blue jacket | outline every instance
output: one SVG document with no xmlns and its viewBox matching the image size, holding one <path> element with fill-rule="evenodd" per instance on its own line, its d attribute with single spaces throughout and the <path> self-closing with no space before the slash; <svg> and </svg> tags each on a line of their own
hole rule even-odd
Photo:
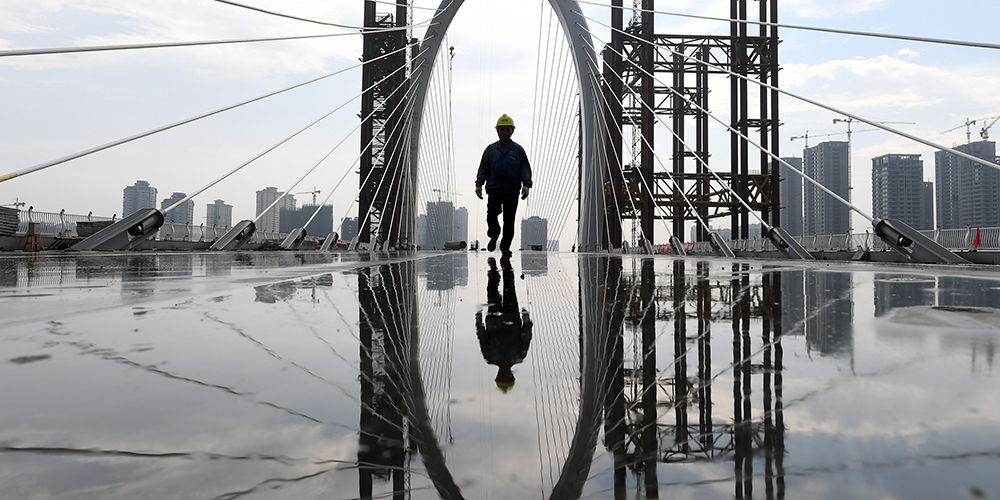
<svg viewBox="0 0 1000 500">
<path fill-rule="evenodd" d="M 518 144 L 512 141 L 507 150 L 503 151 L 498 141 L 485 148 L 477 174 L 476 187 L 485 184 L 486 192 L 498 194 L 516 194 L 520 191 L 522 184 L 528 187 L 532 187 L 531 174 L 531 168 L 525 150 Z"/>
</svg>

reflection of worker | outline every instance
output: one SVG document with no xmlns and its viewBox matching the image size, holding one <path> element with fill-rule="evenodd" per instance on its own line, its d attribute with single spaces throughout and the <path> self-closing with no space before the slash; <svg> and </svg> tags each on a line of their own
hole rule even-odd
<svg viewBox="0 0 1000 500">
<path fill-rule="evenodd" d="M 477 332 L 482 354 L 487 363 L 498 366 L 498 371 L 495 381 L 498 387 L 505 393 L 514 386 L 515 379 L 511 367 L 525 360 L 531 339 L 532 323 L 526 310 L 519 310 L 515 288 L 514 272 L 508 260 L 502 260 L 503 270 L 503 293 L 501 297 L 499 290 L 500 274 L 497 269 L 495 259 L 490 258 L 487 289 L 488 313 L 484 324 L 482 311 L 476 312 Z"/>
<path fill-rule="evenodd" d="M 502 232 L 498 219 L 499 214 L 503 212 L 503 236 L 500 242 L 500 248 L 505 258 L 511 255 L 510 247 L 514 234 L 515 218 L 518 202 L 518 194 L 525 200 L 532 185 L 530 165 L 525 150 L 510 139 L 515 129 L 513 120 L 505 114 L 498 119 L 496 127 L 499 141 L 488 146 L 483 153 L 476 180 L 476 193 L 479 198 L 483 199 L 482 190 L 484 183 L 488 194 L 487 213 L 488 235 L 490 239 L 487 248 L 491 252 L 496 249 L 496 241 Z"/>
</svg>

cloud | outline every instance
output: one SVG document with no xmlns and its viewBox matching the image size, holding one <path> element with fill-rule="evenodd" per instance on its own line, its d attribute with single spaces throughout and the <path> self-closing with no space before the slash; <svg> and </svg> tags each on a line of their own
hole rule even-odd
<svg viewBox="0 0 1000 500">
<path fill-rule="evenodd" d="M 0 4 L 0 32 L 15 33 L 41 33 L 51 30 L 45 20 L 61 9 L 61 2 L 56 0 L 8 0 Z"/>
<path fill-rule="evenodd" d="M 911 51 L 902 50 L 903 57 L 882 56 L 830 61 L 818 65 L 798 64 L 787 65 L 782 73 L 782 86 L 793 93 L 808 89 L 808 96 L 824 103 L 850 111 L 879 110 L 919 110 L 941 105 L 956 107 L 956 101 L 964 101 L 975 107 L 1000 107 L 1000 96 L 991 90 L 1000 84 L 1000 72 L 993 68 L 956 66 L 935 66 L 919 64 L 909 60 Z M 792 104 L 786 110 L 806 109 L 812 105 Z"/>
<path fill-rule="evenodd" d="M 86 0 L 72 4 L 50 1 L 37 8 L 20 3 L 2 8 L 0 18 L 17 20 L 0 25 L 11 48 L 114 45 L 123 44 L 294 36 L 346 32 L 348 36 L 322 39 L 184 48 L 150 49 L 94 54 L 23 57 L 3 61 L 2 66 L 20 70 L 108 68 L 118 66 L 176 67 L 221 79 L 258 78 L 287 73 L 306 74 L 328 71 L 332 63 L 355 60 L 361 45 L 360 37 L 349 30 L 314 25 L 211 2 L 161 2 L 139 1 L 123 3 L 103 0 Z M 319 2 L 296 4 L 295 16 L 348 24 L 360 24 L 359 16 L 349 17 L 344 6 L 323 8 Z M 50 33 L 48 37 L 28 36 L 24 33 Z"/>
<path fill-rule="evenodd" d="M 1000 70 L 992 65 L 972 62 L 953 63 L 947 60 L 924 61 L 904 49 L 894 57 L 889 55 L 861 58 L 832 60 L 817 64 L 788 64 L 781 73 L 781 85 L 785 90 L 871 120 L 915 123 L 887 125 L 943 146 L 965 143 L 965 128 L 946 134 L 940 132 L 962 124 L 966 119 L 1000 114 L 1000 96 L 994 91 L 1000 84 Z M 853 201 L 866 211 L 871 208 L 870 158 L 889 153 L 923 155 L 925 178 L 933 178 L 935 148 L 886 132 L 856 133 L 852 140 L 852 171 Z M 845 135 L 822 137 L 828 133 L 842 133 L 847 130 L 842 124 L 834 125 L 831 120 L 843 116 L 789 97 L 783 97 L 781 107 L 783 137 L 800 136 L 807 130 L 818 139 L 809 141 L 814 145 L 825 140 L 845 140 Z M 872 129 L 865 124 L 855 124 L 854 130 Z M 855 217 L 855 227 L 864 227 L 866 223 Z M 972 128 L 973 139 L 980 128 Z"/>
</svg>

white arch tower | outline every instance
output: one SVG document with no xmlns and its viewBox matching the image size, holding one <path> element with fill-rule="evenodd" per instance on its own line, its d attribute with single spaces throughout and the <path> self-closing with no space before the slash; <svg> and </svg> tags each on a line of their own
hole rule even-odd
<svg viewBox="0 0 1000 500">
<path fill-rule="evenodd" d="M 600 82 L 596 55 L 590 43 L 590 32 L 578 2 L 574 0 L 548 0 L 557 15 L 570 44 L 580 90 L 580 105 L 582 125 L 582 165 L 579 207 L 578 244 L 579 251 L 597 251 L 601 249 L 607 233 L 607 219 L 604 213 L 604 186 L 607 179 L 606 169 L 607 161 L 603 143 L 606 126 L 598 113 Z M 464 0 L 443 0 L 440 5 L 423 39 L 419 53 L 413 62 L 414 86 L 414 115 L 410 125 L 410 165 L 419 166 L 417 155 L 424 104 L 432 70 L 444 40 L 445 35 Z"/>
</svg>

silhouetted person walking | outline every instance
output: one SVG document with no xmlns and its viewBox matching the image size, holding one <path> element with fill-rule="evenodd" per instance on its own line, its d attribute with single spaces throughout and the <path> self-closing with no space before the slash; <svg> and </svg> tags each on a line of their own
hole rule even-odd
<svg viewBox="0 0 1000 500">
<path fill-rule="evenodd" d="M 504 257 L 511 256 L 510 246 L 513 240 L 515 220 L 519 193 L 521 199 L 526 199 L 532 185 L 530 165 L 525 150 L 518 144 L 510 140 L 515 128 L 513 121 L 508 115 L 504 114 L 497 121 L 496 130 L 500 140 L 487 147 L 483 154 L 476 178 L 476 193 L 479 198 L 483 199 L 482 190 L 484 183 L 488 194 L 487 209 L 487 218 L 489 242 L 487 248 L 491 252 L 496 249 L 496 241 L 502 231 L 497 217 L 503 212 L 503 224 L 500 248 Z"/>
<path fill-rule="evenodd" d="M 514 273 L 508 260 L 502 258 L 503 276 L 503 295 L 499 292 L 500 273 L 497 269 L 495 259 L 491 257 L 488 261 L 490 266 L 487 288 L 488 313 L 484 324 L 482 311 L 476 312 L 477 332 L 482 354 L 487 363 L 498 366 L 498 372 L 495 379 L 497 386 L 505 393 L 513 387 L 515 380 L 511 367 L 525 360 L 532 336 L 532 323 L 527 311 L 519 309 L 516 295 Z"/>
</svg>

